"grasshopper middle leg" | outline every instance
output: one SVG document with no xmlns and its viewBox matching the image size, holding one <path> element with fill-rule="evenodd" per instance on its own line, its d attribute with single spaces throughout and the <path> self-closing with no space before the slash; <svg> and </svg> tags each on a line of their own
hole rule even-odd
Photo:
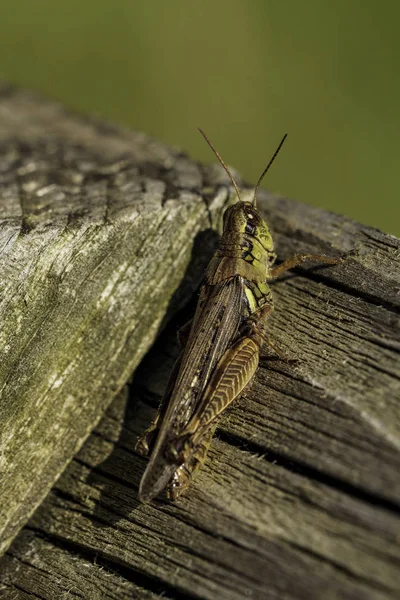
<svg viewBox="0 0 400 600">
<path fill-rule="evenodd" d="M 317 261 L 326 264 L 334 265 L 342 262 L 350 253 L 337 257 L 330 257 L 326 255 L 322 255 L 307 253 L 296 255 L 287 260 L 271 269 L 269 274 L 268 279 L 275 279 L 281 274 L 295 267 L 300 265 L 309 260 Z"/>
</svg>

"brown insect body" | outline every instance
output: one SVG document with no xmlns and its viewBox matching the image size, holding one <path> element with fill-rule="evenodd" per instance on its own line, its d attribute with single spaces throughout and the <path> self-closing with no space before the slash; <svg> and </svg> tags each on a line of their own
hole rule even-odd
<svg viewBox="0 0 400 600">
<path fill-rule="evenodd" d="M 223 231 L 219 246 L 208 267 L 186 344 L 175 365 L 156 419 L 137 444 L 138 451 L 144 455 L 152 453 L 140 485 L 139 499 L 147 503 L 167 486 L 169 498 L 175 499 L 187 488 L 193 475 L 204 460 L 220 415 L 242 392 L 257 370 L 262 341 L 269 341 L 265 331 L 267 319 L 273 309 L 272 295 L 266 282 L 284 271 L 310 258 L 333 264 L 339 260 L 323 256 L 299 255 L 274 268 L 275 255 L 273 241 L 267 225 L 255 205 L 255 193 L 253 203 L 241 200 L 236 184 L 211 142 L 206 138 L 230 176 L 240 200 L 224 212 Z M 276 152 L 257 183 L 256 190 L 263 176 L 276 156 Z"/>
</svg>

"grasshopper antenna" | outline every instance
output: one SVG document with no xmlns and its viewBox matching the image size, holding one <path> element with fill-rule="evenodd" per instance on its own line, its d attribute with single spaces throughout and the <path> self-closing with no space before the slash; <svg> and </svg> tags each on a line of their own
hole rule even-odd
<svg viewBox="0 0 400 600">
<path fill-rule="evenodd" d="M 227 166 L 218 152 L 208 137 L 205 133 L 201 128 L 198 128 L 199 131 L 213 151 L 216 156 L 227 173 L 232 182 L 239 200 L 241 202 L 241 198 L 239 190 L 237 185 L 234 179 Z M 276 151 L 275 156 L 277 153 Z M 282 146 L 282 141 L 281 144 Z"/>
<path fill-rule="evenodd" d="M 278 147 L 264 170 L 259 178 L 255 187 L 253 199 L 253 206 L 256 206 L 256 195 L 259 187 L 264 177 L 268 171 L 278 154 L 281 148 L 287 137 L 287 132 L 283 137 Z"/>
</svg>

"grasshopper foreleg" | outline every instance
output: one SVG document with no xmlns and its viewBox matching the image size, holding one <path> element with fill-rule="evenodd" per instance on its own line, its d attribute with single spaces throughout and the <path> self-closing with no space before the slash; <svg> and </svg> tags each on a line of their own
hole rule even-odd
<svg viewBox="0 0 400 600">
<path fill-rule="evenodd" d="M 343 255 L 339 257 L 330 257 L 326 255 L 321 255 L 315 254 L 305 253 L 296 255 L 273 268 L 269 271 L 268 279 L 274 279 L 284 272 L 302 264 L 303 263 L 308 260 L 318 261 L 324 264 L 329 264 L 334 265 L 339 263 L 343 261 L 350 253 Z"/>
</svg>

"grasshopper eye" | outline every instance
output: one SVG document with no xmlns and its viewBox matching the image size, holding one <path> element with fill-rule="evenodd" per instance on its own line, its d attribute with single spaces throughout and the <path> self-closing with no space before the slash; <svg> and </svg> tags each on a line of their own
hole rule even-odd
<svg viewBox="0 0 400 600">
<path fill-rule="evenodd" d="M 254 235 L 256 228 L 254 224 L 250 222 L 247 222 L 245 228 L 245 232 L 251 235 Z"/>
</svg>

